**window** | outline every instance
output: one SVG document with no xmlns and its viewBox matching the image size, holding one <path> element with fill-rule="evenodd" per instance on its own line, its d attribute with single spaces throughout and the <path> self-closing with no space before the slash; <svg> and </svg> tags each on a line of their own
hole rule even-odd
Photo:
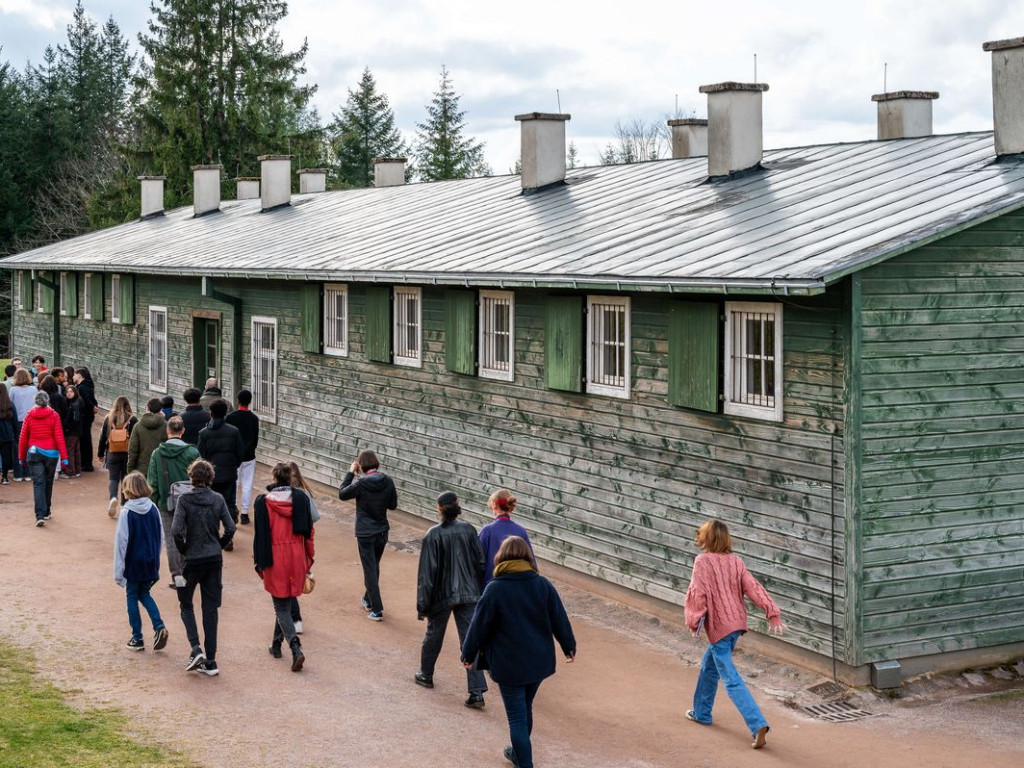
<svg viewBox="0 0 1024 768">
<path fill-rule="evenodd" d="M 16 292 L 16 309 L 23 310 L 27 309 L 26 298 L 28 294 L 27 286 L 30 280 L 29 274 L 21 270 L 18 274 L 18 289 Z"/>
<path fill-rule="evenodd" d="M 166 307 L 151 306 L 149 310 L 149 386 L 151 390 L 167 392 L 167 312 Z"/>
<path fill-rule="evenodd" d="M 394 287 L 394 364 L 416 367 L 422 366 L 421 341 L 421 288 Z"/>
<path fill-rule="evenodd" d="M 514 380 L 513 363 L 514 322 L 513 305 L 513 292 L 483 291 L 480 294 L 480 308 L 479 373 L 481 377 L 510 381 Z"/>
<path fill-rule="evenodd" d="M 35 296 L 34 303 L 36 312 L 40 313 L 44 313 L 44 287 L 41 280 L 37 280 L 35 283 Z"/>
<path fill-rule="evenodd" d="M 251 407 L 254 413 L 260 417 L 272 422 L 276 421 L 277 371 L 277 319 L 262 317 L 253 317 L 251 328 L 251 372 L 253 399 Z"/>
<path fill-rule="evenodd" d="M 587 300 L 587 392 L 623 398 L 628 398 L 630 393 L 630 320 L 629 316 L 630 300 L 625 297 L 590 296 Z"/>
<path fill-rule="evenodd" d="M 782 305 L 771 303 L 751 303 L 729 302 L 726 306 L 725 337 L 725 412 L 729 414 L 781 421 L 783 417 L 782 404 Z"/>
<path fill-rule="evenodd" d="M 121 294 L 120 275 L 111 275 L 111 321 L 116 324 L 121 322 Z"/>
<path fill-rule="evenodd" d="M 347 322 L 348 312 L 348 294 L 346 285 L 328 284 L 324 286 L 324 354 L 343 356 L 348 356 L 348 326 Z"/>
<path fill-rule="evenodd" d="M 93 281 L 91 273 L 85 273 L 83 287 L 83 315 L 84 319 L 92 320 L 92 304 L 93 300 L 92 289 L 92 285 Z"/>
<path fill-rule="evenodd" d="M 60 279 L 59 302 L 59 313 L 62 317 L 68 315 L 69 283 L 67 272 L 60 272 Z"/>
</svg>

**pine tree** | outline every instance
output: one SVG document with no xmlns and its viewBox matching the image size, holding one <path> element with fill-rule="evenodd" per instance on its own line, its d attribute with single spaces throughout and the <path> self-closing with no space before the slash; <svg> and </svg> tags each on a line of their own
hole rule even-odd
<svg viewBox="0 0 1024 768">
<path fill-rule="evenodd" d="M 448 70 L 442 66 L 439 88 L 427 106 L 427 121 L 416 125 L 418 129 L 416 155 L 418 176 L 425 181 L 459 179 L 490 174 L 490 169 L 484 159 L 483 144 L 464 135 L 464 120 L 466 112 L 459 109 L 459 96 L 455 93 Z"/>
<path fill-rule="evenodd" d="M 360 188 L 372 186 L 374 179 L 373 159 L 379 157 L 401 157 L 407 154 L 407 147 L 395 125 L 395 119 L 386 95 L 377 92 L 375 80 L 368 66 L 364 70 L 356 91 L 349 89 L 347 102 L 339 114 L 335 115 L 329 129 L 335 161 L 334 166 L 335 174 L 341 186 Z"/>
</svg>

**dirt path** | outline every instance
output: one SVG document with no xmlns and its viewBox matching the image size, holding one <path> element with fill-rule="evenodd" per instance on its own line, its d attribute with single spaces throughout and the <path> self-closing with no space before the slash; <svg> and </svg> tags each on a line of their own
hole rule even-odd
<svg viewBox="0 0 1024 768">
<path fill-rule="evenodd" d="M 41 529 L 34 528 L 29 482 L 0 487 L 0 570 L 6 599 L 0 602 L 0 633 L 36 652 L 45 675 L 88 705 L 118 705 L 138 724 L 140 737 L 179 748 L 205 766 L 227 768 L 330 766 L 430 767 L 435 766 L 507 766 L 500 753 L 508 741 L 503 709 L 495 688 L 482 712 L 464 709 L 465 683 L 453 625 L 435 675 L 434 691 L 413 685 L 424 624 L 415 620 L 416 527 L 396 524 L 381 569 L 387 619 L 382 625 L 368 621 L 359 605 L 361 574 L 352 533 L 352 510 L 322 489 L 324 519 L 317 528 L 317 592 L 303 599 L 305 670 L 296 675 L 266 652 L 274 621 L 270 600 L 251 569 L 251 528 L 241 528 L 235 552 L 226 555 L 218 679 L 183 672 L 188 651 L 172 591 L 162 586 L 153 589 L 172 636 L 165 652 L 132 653 L 122 647 L 129 635 L 121 590 L 111 581 L 113 522 L 105 515 L 105 471 L 56 484 L 53 522 Z M 821 723 L 778 703 L 791 690 L 807 683 L 800 674 L 747 656 L 740 660 L 773 727 L 766 751 L 751 751 L 742 721 L 722 692 L 714 729 L 691 725 L 682 717 L 693 689 L 700 644 L 672 627 L 656 626 L 641 615 L 577 590 L 563 589 L 579 642 L 579 660 L 544 683 L 536 704 L 535 752 L 537 765 L 602 768 L 692 766 L 900 766 L 1016 768 L 1024 764 L 1023 703 L 1020 698 L 996 704 L 956 703 L 910 709 L 887 707 L 885 716 L 844 724 Z"/>
</svg>

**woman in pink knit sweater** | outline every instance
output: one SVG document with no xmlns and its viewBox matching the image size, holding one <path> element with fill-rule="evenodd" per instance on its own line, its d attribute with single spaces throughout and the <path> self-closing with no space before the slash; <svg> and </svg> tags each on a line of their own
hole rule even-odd
<svg viewBox="0 0 1024 768">
<path fill-rule="evenodd" d="M 693 709 L 686 712 L 688 720 L 705 725 L 712 725 L 712 710 L 720 678 L 749 729 L 755 750 L 764 747 L 769 726 L 732 661 L 732 652 L 739 637 L 748 630 L 744 596 L 766 611 L 771 633 L 782 634 L 785 629 L 777 606 L 764 588 L 747 570 L 742 560 L 732 553 L 731 538 L 726 525 L 718 520 L 711 520 L 701 525 L 695 541 L 705 551 L 695 559 L 692 577 L 685 599 L 685 616 L 688 627 L 695 636 L 704 628 L 710 642 L 703 657 L 693 700 Z"/>
</svg>

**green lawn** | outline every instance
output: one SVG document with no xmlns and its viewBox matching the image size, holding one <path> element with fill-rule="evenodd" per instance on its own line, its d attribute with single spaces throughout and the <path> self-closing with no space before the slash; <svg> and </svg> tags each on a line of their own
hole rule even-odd
<svg viewBox="0 0 1024 768">
<path fill-rule="evenodd" d="M 0 640 L 0 768 L 48 768 L 52 767 L 99 768 L 125 767 L 138 768 L 195 768 L 196 764 L 164 750 L 143 745 L 126 735 L 127 718 L 115 709 L 90 709 L 82 712 L 66 704 L 62 692 L 38 678 L 34 661 L 26 651 Z"/>
</svg>

